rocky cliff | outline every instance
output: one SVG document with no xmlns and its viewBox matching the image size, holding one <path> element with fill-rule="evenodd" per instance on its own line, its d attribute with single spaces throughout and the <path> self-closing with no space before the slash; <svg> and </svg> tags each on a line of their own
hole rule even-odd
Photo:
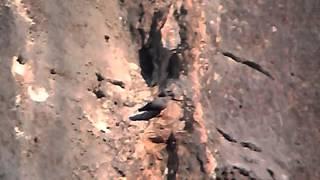
<svg viewBox="0 0 320 180">
<path fill-rule="evenodd" d="M 320 179 L 320 147 L 320 106 L 319 102 L 320 76 L 320 4 L 317 0 L 271 1 L 169 0 L 123 0 L 117 1 L 95 0 L 0 0 L 0 179 L 25 179 L 29 180 L 56 179 L 250 179 L 290 180 Z"/>
</svg>

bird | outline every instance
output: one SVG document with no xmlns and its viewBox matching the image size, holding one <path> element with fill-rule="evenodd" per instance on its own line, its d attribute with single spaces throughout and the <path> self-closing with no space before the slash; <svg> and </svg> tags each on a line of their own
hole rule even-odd
<svg viewBox="0 0 320 180">
<path fill-rule="evenodd" d="M 158 95 L 158 97 L 153 100 L 154 101 L 149 102 L 145 105 L 137 110 L 144 113 L 139 114 L 129 117 L 130 120 L 135 120 L 133 121 L 142 120 L 148 120 L 153 118 L 159 115 L 165 108 L 166 110 L 167 105 L 170 100 L 175 100 L 174 97 L 174 93 L 171 91 L 161 91 Z"/>
<path fill-rule="evenodd" d="M 165 92 L 160 92 L 157 98 L 152 101 L 148 103 L 144 106 L 138 109 L 139 112 L 144 111 L 160 111 L 164 110 L 167 106 L 168 101 L 173 99 L 174 98 L 174 94 L 170 91 L 163 91 Z"/>
<path fill-rule="evenodd" d="M 147 121 L 153 118 L 158 116 L 161 112 L 159 111 L 145 111 L 145 112 L 131 116 L 129 118 L 130 120 L 135 121 Z"/>
</svg>

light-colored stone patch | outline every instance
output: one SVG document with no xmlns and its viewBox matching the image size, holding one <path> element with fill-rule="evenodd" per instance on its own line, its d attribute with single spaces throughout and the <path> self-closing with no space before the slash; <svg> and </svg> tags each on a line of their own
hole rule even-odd
<svg viewBox="0 0 320 180">
<path fill-rule="evenodd" d="M 12 61 L 11 71 L 12 75 L 17 81 L 19 80 L 23 82 L 24 83 L 30 83 L 34 80 L 34 76 L 32 71 L 32 67 L 28 64 L 21 64 L 17 61 L 18 57 L 19 56 L 13 56 Z"/>
<path fill-rule="evenodd" d="M 94 123 L 93 124 L 94 127 L 100 131 L 104 131 L 106 133 L 110 133 L 110 131 L 111 130 L 107 129 L 107 123 L 103 121 L 99 120 L 101 121 L 98 121 Z"/>
<path fill-rule="evenodd" d="M 17 138 L 20 137 L 22 137 L 24 134 L 25 133 L 18 128 L 20 127 L 15 126 L 17 127 L 14 127 L 15 134 Z"/>
<path fill-rule="evenodd" d="M 222 77 L 217 73 L 215 72 L 213 77 L 215 81 L 220 82 L 221 82 Z"/>
<path fill-rule="evenodd" d="M 46 89 L 42 87 L 36 87 L 28 86 L 27 90 L 28 92 L 28 96 L 29 94 L 30 99 L 36 102 L 42 102 L 46 101 L 49 96 L 49 95 Z"/>
<path fill-rule="evenodd" d="M 169 49 L 174 49 L 179 45 L 181 41 L 179 33 L 179 26 L 176 21 L 173 14 L 174 14 L 174 7 L 173 4 L 170 8 L 168 16 L 166 22 L 161 30 L 162 38 L 162 42 L 164 46 L 165 47 Z"/>
<path fill-rule="evenodd" d="M 106 114 L 100 109 L 96 109 L 98 110 L 93 111 L 95 113 L 90 113 L 89 115 L 90 110 L 89 112 L 85 111 L 84 112 L 85 117 L 88 119 L 95 129 L 95 131 L 105 131 L 103 132 L 108 133 L 112 132 L 108 129 L 108 125 L 106 121 L 107 119 L 107 118 Z"/>
<path fill-rule="evenodd" d="M 138 65 L 134 63 L 129 63 L 129 67 L 131 70 L 138 71 L 139 69 Z"/>
<path fill-rule="evenodd" d="M 16 95 L 15 102 L 16 107 L 17 106 L 20 105 L 21 101 L 21 95 L 19 94 L 20 95 Z"/>
<path fill-rule="evenodd" d="M 10 6 L 14 6 L 16 8 L 17 12 L 24 20 L 32 25 L 35 24 L 35 23 L 32 18 L 29 17 L 27 13 L 27 9 L 25 8 L 23 3 L 22 0 L 11 0 L 8 5 Z"/>
<path fill-rule="evenodd" d="M 17 74 L 21 76 L 25 76 L 24 75 L 26 71 L 26 65 L 24 65 L 20 64 L 17 60 L 18 58 L 17 56 L 13 56 L 12 60 L 12 64 L 11 71 L 12 74 L 15 78 L 16 74 Z"/>
</svg>

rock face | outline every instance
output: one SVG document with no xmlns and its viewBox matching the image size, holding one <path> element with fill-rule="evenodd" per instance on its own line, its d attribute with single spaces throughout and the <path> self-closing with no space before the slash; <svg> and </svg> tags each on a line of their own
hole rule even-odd
<svg viewBox="0 0 320 180">
<path fill-rule="evenodd" d="M 151 1 L 135 0 L 130 1 L 42 0 L 1 0 L 0 5 L 0 116 L 0 179 L 185 179 L 289 179 L 320 179 L 320 151 L 319 145 L 320 107 L 319 101 L 320 77 L 320 34 L 320 3 L 315 0 L 305 1 L 212 1 L 202 0 Z M 167 96 L 166 91 L 174 94 L 157 113 L 141 121 L 133 121 L 128 118 L 137 114 L 137 110 L 159 96 Z"/>
</svg>

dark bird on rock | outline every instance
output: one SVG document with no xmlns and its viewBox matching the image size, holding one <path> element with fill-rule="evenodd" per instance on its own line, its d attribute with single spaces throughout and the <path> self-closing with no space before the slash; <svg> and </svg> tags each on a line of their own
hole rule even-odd
<svg viewBox="0 0 320 180">
<path fill-rule="evenodd" d="M 177 101 L 181 101 L 182 100 L 175 99 L 175 95 L 172 91 L 166 90 L 160 92 L 157 98 L 152 101 L 148 103 L 144 106 L 138 109 L 139 112 L 144 111 L 160 111 L 164 110 L 167 106 L 167 103 L 171 100 Z"/>
<path fill-rule="evenodd" d="M 145 112 L 131 116 L 132 117 L 129 117 L 130 120 L 135 121 L 147 121 L 157 116 L 162 112 L 159 111 L 145 111 Z"/>
<path fill-rule="evenodd" d="M 144 113 L 134 115 L 134 116 L 129 117 L 130 120 L 135 120 L 133 121 L 142 120 L 148 120 L 157 116 L 161 113 L 161 111 L 165 109 L 166 108 L 169 101 L 171 100 L 175 100 L 174 97 L 174 93 L 170 91 L 163 91 L 161 92 L 160 92 L 157 98 L 152 101 L 148 103 L 144 106 L 138 109 L 139 112 L 143 112 Z"/>
<path fill-rule="evenodd" d="M 167 105 L 168 101 L 172 99 L 172 96 L 165 96 L 159 95 L 159 97 L 158 97 L 152 101 L 148 103 L 144 106 L 138 109 L 139 112 L 144 111 L 161 111 L 165 109 Z"/>
</svg>

